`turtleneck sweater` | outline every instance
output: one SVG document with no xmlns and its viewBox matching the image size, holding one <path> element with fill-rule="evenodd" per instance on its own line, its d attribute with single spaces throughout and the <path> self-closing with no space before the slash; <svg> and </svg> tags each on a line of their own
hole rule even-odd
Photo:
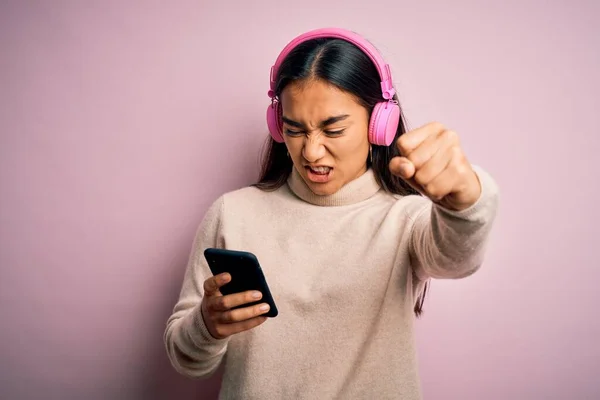
<svg viewBox="0 0 600 400">
<path fill-rule="evenodd" d="M 415 195 L 403 196 L 390 194 L 379 186 L 371 169 L 347 184 L 334 194 L 325 196 L 315 195 L 294 168 L 285 185 L 272 192 L 248 187 L 225 193 L 212 203 L 201 222 L 193 243 L 179 298 L 167 323 L 164 338 L 168 356 L 174 368 L 182 374 L 194 378 L 209 377 L 224 363 L 220 399 L 422 399 L 414 334 L 414 305 L 426 281 L 432 278 L 455 279 L 467 277 L 481 267 L 498 205 L 498 188 L 492 177 L 480 168 L 474 167 L 482 187 L 480 198 L 468 209 L 457 211 L 446 209 L 424 197 Z M 209 247 L 253 252 L 257 256 L 280 314 L 253 329 L 222 339 L 214 339 L 207 329 L 200 310 L 204 280 L 212 275 L 202 254 Z"/>
</svg>

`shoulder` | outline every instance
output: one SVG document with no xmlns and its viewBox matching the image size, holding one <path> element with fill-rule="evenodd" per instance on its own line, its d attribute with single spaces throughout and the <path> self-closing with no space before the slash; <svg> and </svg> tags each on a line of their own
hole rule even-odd
<svg viewBox="0 0 600 400">
<path fill-rule="evenodd" d="M 209 209 L 209 212 L 218 212 L 221 214 L 234 212 L 237 213 L 243 210 L 255 210 L 286 197 L 288 191 L 286 184 L 278 189 L 271 191 L 262 190 L 254 186 L 248 186 L 223 193 L 219 197 L 214 200 Z"/>
<path fill-rule="evenodd" d="M 221 196 L 225 205 L 230 206 L 234 206 L 254 205 L 257 203 L 261 203 L 271 200 L 275 197 L 280 196 L 282 191 L 285 191 L 285 185 L 278 189 L 271 191 L 262 190 L 254 186 L 249 186 L 227 192 Z"/>
</svg>

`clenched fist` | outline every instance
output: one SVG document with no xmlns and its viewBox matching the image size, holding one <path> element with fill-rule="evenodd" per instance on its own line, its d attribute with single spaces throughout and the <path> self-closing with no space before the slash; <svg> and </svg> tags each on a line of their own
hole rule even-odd
<svg viewBox="0 0 600 400">
<path fill-rule="evenodd" d="M 391 173 L 403 179 L 415 189 L 435 202 L 446 208 L 458 211 L 468 208 L 477 201 L 481 193 L 481 186 L 478 178 L 464 154 L 461 148 L 458 136 L 454 131 L 446 129 L 442 124 L 435 122 L 406 133 L 399 138 L 396 143 L 401 155 L 393 158 L 390 162 L 389 166 Z"/>
</svg>

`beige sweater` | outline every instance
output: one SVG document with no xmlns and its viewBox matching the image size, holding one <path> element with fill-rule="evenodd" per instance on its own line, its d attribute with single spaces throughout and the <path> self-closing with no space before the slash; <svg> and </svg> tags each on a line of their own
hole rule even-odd
<svg viewBox="0 0 600 400">
<path fill-rule="evenodd" d="M 398 399 L 409 400 L 422 398 L 415 351 L 413 306 L 425 280 L 429 278 L 460 278 L 470 275 L 480 267 L 498 203 L 497 185 L 488 174 L 476 167 L 482 186 L 482 195 L 475 205 L 461 212 L 448 211 L 419 196 L 393 196 L 379 188 L 371 169 L 330 197 L 313 195 L 296 172 L 292 173 L 286 185 L 272 193 L 250 187 L 227 193 L 213 203 L 198 229 L 179 299 L 167 324 L 165 339 L 168 355 L 175 369 L 186 376 L 197 378 L 208 377 L 225 361 L 220 399 Z M 254 252 L 258 257 L 280 313 L 257 328 L 217 341 L 207 332 L 200 310 L 204 279 L 212 275 L 202 255 L 207 246 Z"/>
</svg>

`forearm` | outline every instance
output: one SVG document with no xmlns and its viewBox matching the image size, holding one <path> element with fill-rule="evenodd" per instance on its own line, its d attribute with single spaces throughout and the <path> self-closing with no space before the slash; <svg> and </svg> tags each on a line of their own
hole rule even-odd
<svg viewBox="0 0 600 400">
<path fill-rule="evenodd" d="M 183 375 L 195 378 L 207 377 L 216 371 L 227 349 L 227 340 L 218 340 L 212 337 L 208 331 L 204 322 L 200 308 L 204 293 L 203 286 L 204 281 L 212 275 L 203 255 L 204 249 L 208 247 L 219 247 L 223 245 L 220 230 L 223 201 L 220 197 L 208 210 L 197 231 L 186 270 L 179 298 L 167 322 L 164 337 L 167 354 L 174 368 Z"/>
<path fill-rule="evenodd" d="M 227 349 L 227 339 L 219 340 L 212 337 L 208 331 L 202 317 L 199 304 L 188 310 L 175 311 L 168 321 L 164 339 L 170 361 L 174 368 L 183 375 L 194 378 L 201 378 L 210 376 L 217 370 Z"/>
<path fill-rule="evenodd" d="M 431 204 L 424 207 L 414 220 L 410 246 L 412 259 L 417 276 L 421 279 L 436 278 L 456 279 L 470 275 L 478 269 L 483 262 L 488 241 L 497 210 L 498 204 L 498 188 L 491 176 L 481 169 L 475 167 L 482 188 L 481 195 L 477 202 L 467 209 L 460 211 L 452 211 L 435 204 Z"/>
</svg>

